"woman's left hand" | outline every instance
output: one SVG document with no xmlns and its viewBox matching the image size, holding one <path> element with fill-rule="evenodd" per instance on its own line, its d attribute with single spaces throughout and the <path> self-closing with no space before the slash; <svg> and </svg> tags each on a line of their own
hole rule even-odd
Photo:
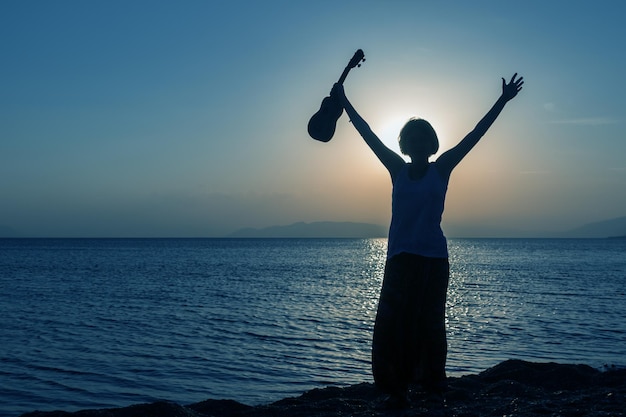
<svg viewBox="0 0 626 417">
<path fill-rule="evenodd" d="M 524 78 L 520 76 L 516 81 L 517 73 L 515 73 L 508 84 L 505 80 L 506 79 L 502 78 L 502 96 L 508 101 L 514 98 L 521 89 L 524 83 L 523 79 Z"/>
</svg>

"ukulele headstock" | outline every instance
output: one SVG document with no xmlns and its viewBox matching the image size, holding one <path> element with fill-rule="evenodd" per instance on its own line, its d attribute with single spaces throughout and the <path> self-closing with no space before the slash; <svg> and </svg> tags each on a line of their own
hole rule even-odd
<svg viewBox="0 0 626 417">
<path fill-rule="evenodd" d="M 348 65 L 348 68 L 360 67 L 361 63 L 365 61 L 364 53 L 362 49 L 358 49 L 350 61 Z"/>
</svg>

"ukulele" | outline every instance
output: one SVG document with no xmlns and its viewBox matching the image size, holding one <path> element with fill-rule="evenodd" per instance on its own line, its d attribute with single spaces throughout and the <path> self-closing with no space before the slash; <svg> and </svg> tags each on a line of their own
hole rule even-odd
<svg viewBox="0 0 626 417">
<path fill-rule="evenodd" d="M 324 98 L 318 111 L 310 119 L 308 125 L 308 133 L 312 138 L 322 142 L 327 142 L 331 140 L 335 132 L 337 121 L 344 111 L 336 96 L 331 95 Z M 357 66 L 361 67 L 361 62 L 365 61 L 363 50 L 358 49 L 344 70 L 337 84 L 343 84 L 350 70 Z"/>
</svg>

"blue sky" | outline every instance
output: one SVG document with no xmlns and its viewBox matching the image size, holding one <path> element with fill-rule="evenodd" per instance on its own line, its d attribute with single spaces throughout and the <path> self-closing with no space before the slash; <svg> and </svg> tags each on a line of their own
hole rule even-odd
<svg viewBox="0 0 626 417">
<path fill-rule="evenodd" d="M 620 2 L 532 1 L 528 2 L 336 1 L 299 2 L 293 1 L 27 1 L 0 2 L 0 229 L 26 236 L 221 236 L 243 227 L 262 227 L 304 221 L 349 221 L 389 224 L 391 180 L 343 115 L 331 142 L 322 144 L 309 138 L 305 126 L 357 48 L 365 50 L 367 62 L 351 72 L 344 86 L 356 108 L 390 147 L 397 149 L 396 133 L 410 115 L 428 119 L 439 134 L 442 152 L 457 143 L 487 111 L 500 94 L 500 78 L 519 72 L 527 80 L 523 91 L 508 106 L 481 142 L 452 174 L 443 225 L 449 235 L 519 235 L 565 230 L 587 223 L 626 215 L 626 102 L 624 41 L 626 37 Z"/>
</svg>

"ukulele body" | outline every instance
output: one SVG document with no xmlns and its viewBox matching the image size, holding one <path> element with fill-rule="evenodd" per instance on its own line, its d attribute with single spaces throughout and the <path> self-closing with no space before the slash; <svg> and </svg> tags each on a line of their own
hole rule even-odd
<svg viewBox="0 0 626 417">
<path fill-rule="evenodd" d="M 312 138 L 322 142 L 327 142 L 331 140 L 335 132 L 337 122 L 339 118 L 343 113 L 343 109 L 338 99 L 334 96 L 329 96 L 324 98 L 319 110 L 313 115 L 309 121 L 307 128 L 309 134 Z"/>
<path fill-rule="evenodd" d="M 309 121 L 307 128 L 309 134 L 312 138 L 322 142 L 327 142 L 331 140 L 335 132 L 337 122 L 339 118 L 343 113 L 343 109 L 337 97 L 331 95 L 324 98 L 319 110 L 313 115 Z M 363 50 L 358 49 L 344 70 L 337 84 L 343 84 L 347 75 L 350 70 L 365 60 Z"/>
</svg>

